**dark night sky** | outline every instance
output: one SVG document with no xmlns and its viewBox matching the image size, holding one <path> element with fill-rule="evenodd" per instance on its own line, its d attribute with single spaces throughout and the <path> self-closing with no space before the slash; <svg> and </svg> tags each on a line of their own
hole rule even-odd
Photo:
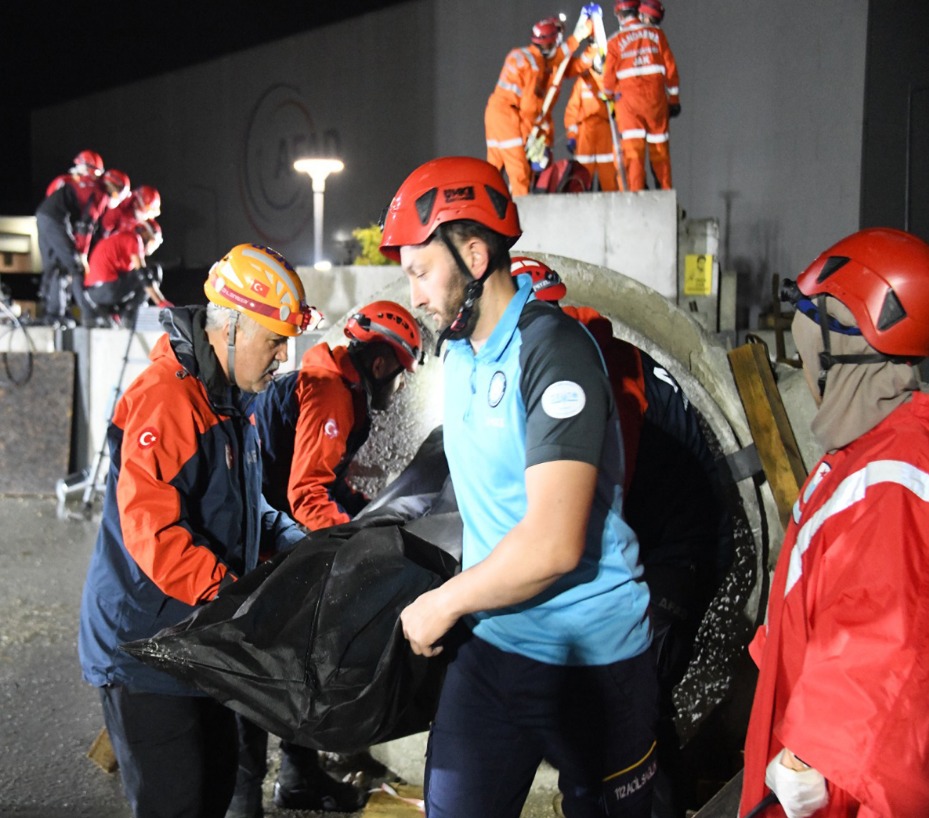
<svg viewBox="0 0 929 818">
<path fill-rule="evenodd" d="M 0 164 L 0 215 L 30 214 L 38 203 L 31 188 L 29 110 L 57 103 L 197 63 L 401 2 L 396 0 L 161 0 L 157 2 L 99 0 L 89 4 L 28 2 L 21 0 L 5 4 L 0 21 Z"/>
</svg>

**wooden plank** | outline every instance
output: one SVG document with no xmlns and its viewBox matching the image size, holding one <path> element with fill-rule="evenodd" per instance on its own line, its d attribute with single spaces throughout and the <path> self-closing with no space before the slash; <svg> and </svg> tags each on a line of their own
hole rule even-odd
<svg viewBox="0 0 929 818">
<path fill-rule="evenodd" d="M 390 785 L 397 794 L 393 795 L 383 790 L 379 790 L 372 793 L 362 814 L 363 818 L 370 818 L 379 816 L 383 818 L 422 818 L 424 812 L 416 805 L 408 801 L 422 801 L 423 797 L 422 787 L 400 784 Z"/>
<path fill-rule="evenodd" d="M 102 728 L 92 743 L 86 755 L 96 764 L 107 773 L 114 773 L 118 768 L 118 764 L 106 728 Z"/>
<path fill-rule="evenodd" d="M 774 378 L 766 344 L 760 342 L 745 344 L 728 352 L 730 365 L 756 448 L 774 497 L 782 524 L 786 527 L 791 511 L 807 472 L 795 437 Z"/>
</svg>

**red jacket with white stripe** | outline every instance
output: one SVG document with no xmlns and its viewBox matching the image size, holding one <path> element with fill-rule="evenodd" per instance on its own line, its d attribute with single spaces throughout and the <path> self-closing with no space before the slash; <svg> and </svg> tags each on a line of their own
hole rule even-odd
<svg viewBox="0 0 929 818">
<path fill-rule="evenodd" d="M 660 28 L 635 21 L 624 23 L 620 29 L 608 42 L 606 59 L 603 73 L 605 90 L 617 98 L 621 93 L 651 103 L 666 99 L 670 105 L 680 104 L 679 93 L 679 76 L 675 59 L 664 33 Z"/>
<path fill-rule="evenodd" d="M 771 586 L 767 625 L 760 629 L 749 650 L 761 667 L 745 745 L 745 770 L 740 816 L 746 815 L 768 792 L 764 782 L 766 764 L 785 746 L 827 778 L 830 804 L 815 813 L 816 818 L 925 818 L 929 813 L 929 397 L 917 394 L 875 427 L 845 447 L 824 457 L 810 473 L 795 507 Z M 765 818 L 785 815 L 779 805 L 762 812 Z"/>
</svg>

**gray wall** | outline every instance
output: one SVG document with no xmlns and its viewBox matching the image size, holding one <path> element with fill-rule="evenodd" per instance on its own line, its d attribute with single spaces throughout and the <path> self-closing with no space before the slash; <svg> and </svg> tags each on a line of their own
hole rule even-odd
<svg viewBox="0 0 929 818">
<path fill-rule="evenodd" d="M 402 5 L 138 84 L 36 112 L 33 117 L 34 177 L 38 186 L 60 172 L 77 149 L 92 147 L 139 182 L 157 185 L 164 196 L 162 264 L 181 259 L 187 266 L 207 265 L 237 241 L 264 240 L 301 264 L 312 257 L 312 203 L 309 180 L 289 172 L 292 158 L 312 145 L 338 144 L 347 169 L 328 181 L 325 203 L 326 249 L 337 257 L 333 234 L 374 221 L 406 174 L 418 163 L 440 154 L 483 155 L 483 107 L 508 49 L 527 42 L 532 22 L 551 13 L 549 0 L 413 0 Z M 723 253 L 740 274 L 741 293 L 753 304 L 742 317 L 754 316 L 767 300 L 771 272 L 794 276 L 822 247 L 858 227 L 868 0 L 820 0 L 813 15 L 807 1 L 668 0 L 665 29 L 680 66 L 683 112 L 672 124 L 672 160 L 679 203 L 691 218 L 720 218 Z M 606 3 L 607 31 L 615 30 L 615 20 Z M 579 2 L 569 14 L 568 29 L 573 29 Z M 555 151 L 563 156 L 563 133 Z"/>
</svg>

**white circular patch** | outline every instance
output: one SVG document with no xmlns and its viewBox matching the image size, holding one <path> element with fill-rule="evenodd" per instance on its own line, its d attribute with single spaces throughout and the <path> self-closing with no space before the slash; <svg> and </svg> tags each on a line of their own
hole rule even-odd
<svg viewBox="0 0 929 818">
<path fill-rule="evenodd" d="M 492 377 L 489 385 L 488 396 L 488 402 L 491 408 L 498 406 L 504 395 L 506 390 L 506 375 L 501 371 L 496 371 Z"/>
<path fill-rule="evenodd" d="M 542 396 L 541 405 L 546 414 L 555 419 L 562 419 L 579 415 L 586 403 L 586 397 L 584 391 L 579 384 L 571 381 L 558 381 L 547 387 Z"/>
</svg>

